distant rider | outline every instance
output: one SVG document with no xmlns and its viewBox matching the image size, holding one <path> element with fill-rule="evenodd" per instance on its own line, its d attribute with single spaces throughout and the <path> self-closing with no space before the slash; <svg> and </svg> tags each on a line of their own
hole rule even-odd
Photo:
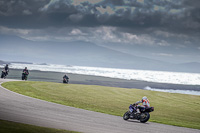
<svg viewBox="0 0 200 133">
<path fill-rule="evenodd" d="M 23 73 L 29 74 L 29 72 L 26 66 L 25 69 L 24 68 Z"/>
<path fill-rule="evenodd" d="M 22 77 L 23 81 L 25 79 L 26 81 L 29 74 L 29 72 L 26 66 L 25 69 L 24 69 L 22 74 L 23 78 Z"/>
<path fill-rule="evenodd" d="M 139 101 L 133 104 L 134 107 L 135 105 L 137 109 L 137 113 L 140 113 L 140 109 L 144 109 L 150 107 L 150 103 L 146 96 L 144 96 L 141 101 Z M 142 103 L 142 105 L 137 105 L 141 103 Z"/>
<path fill-rule="evenodd" d="M 63 77 L 63 83 L 68 83 L 69 77 L 65 74 Z"/>
<path fill-rule="evenodd" d="M 63 76 L 63 80 L 65 77 L 65 79 L 69 79 L 67 75 L 66 74 Z"/>
<path fill-rule="evenodd" d="M 6 67 L 5 65 L 4 69 L 6 73 L 6 77 L 8 75 L 9 69 L 8 64 L 6 64 Z"/>
</svg>

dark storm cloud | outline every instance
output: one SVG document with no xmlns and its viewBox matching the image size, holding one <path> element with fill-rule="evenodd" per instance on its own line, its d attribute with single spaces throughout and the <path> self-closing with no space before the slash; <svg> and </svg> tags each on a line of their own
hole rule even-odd
<svg viewBox="0 0 200 133">
<path fill-rule="evenodd" d="M 200 0 L 0 0 L 0 34 L 11 35 L 18 36 L 29 40 L 40 41 L 46 41 L 61 42 L 72 42 L 76 41 L 83 42 L 89 42 L 108 47 L 115 50 L 122 51 L 129 54 L 137 54 L 140 56 L 156 58 L 168 57 L 169 62 L 172 58 L 176 61 L 188 59 L 195 61 L 199 61 L 200 57 L 200 10 Z"/>
<path fill-rule="evenodd" d="M 16 29 L 21 30 L 30 30 L 26 32 L 20 31 L 24 36 L 27 32 L 26 37 L 30 37 L 40 33 L 47 34 L 51 28 L 56 33 L 61 33 L 54 35 L 63 36 L 70 35 L 73 30 L 71 27 L 75 27 L 84 34 L 83 39 L 86 35 L 92 35 L 94 31 L 98 31 L 100 26 L 115 27 L 113 28 L 104 28 L 102 29 L 108 37 L 104 39 L 110 40 L 109 39 L 113 40 L 120 37 L 126 37 L 115 42 L 122 42 L 128 38 L 130 39 L 130 42 L 134 40 L 136 42 L 141 43 L 139 40 L 143 39 L 147 39 L 147 41 L 142 42 L 143 43 L 148 41 L 153 43 L 162 42 L 166 42 L 165 45 L 174 39 L 175 43 L 177 38 L 184 38 L 181 40 L 187 41 L 188 37 L 195 38 L 191 41 L 196 41 L 197 43 L 200 29 L 200 4 L 199 0 L 0 0 L 0 26 L 1 32 L 13 30 L 17 33 Z M 68 27 L 70 27 L 63 33 L 62 29 Z M 91 27 L 88 29 L 84 27 Z"/>
<path fill-rule="evenodd" d="M 17 25 L 25 28 L 33 28 L 30 26 L 34 26 L 34 28 L 40 27 L 39 24 L 35 24 L 33 20 L 40 24 L 46 27 L 51 26 L 63 26 L 74 25 L 87 26 L 88 22 L 94 26 L 105 25 L 109 26 L 130 27 L 145 27 L 143 28 L 152 27 L 167 27 L 172 29 L 177 26 L 185 29 L 185 28 L 189 29 L 200 28 L 199 23 L 199 15 L 198 0 L 187 1 L 177 0 L 170 1 L 168 0 L 159 1 L 155 0 L 114 0 L 98 1 L 94 2 L 90 1 L 83 1 L 81 2 L 77 0 L 72 1 L 70 0 L 38 0 L 1 0 L 0 5 L 0 18 L 2 21 L 0 23 L 5 26 L 15 26 L 11 21 L 16 21 Z M 193 25 L 189 26 L 188 23 L 193 22 Z M 28 20 L 32 21 L 31 24 Z M 188 22 L 183 22 L 187 20 Z"/>
</svg>

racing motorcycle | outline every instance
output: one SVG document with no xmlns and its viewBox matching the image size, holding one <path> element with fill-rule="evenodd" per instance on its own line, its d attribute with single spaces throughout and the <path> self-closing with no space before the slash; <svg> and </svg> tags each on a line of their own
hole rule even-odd
<svg viewBox="0 0 200 133">
<path fill-rule="evenodd" d="M 154 107 L 147 107 L 149 108 L 139 106 L 138 108 L 136 105 L 132 105 L 132 103 L 129 107 L 129 111 L 128 111 L 123 115 L 123 119 L 126 120 L 131 119 L 135 119 L 140 120 L 141 123 L 144 123 L 148 121 L 150 117 L 150 114 L 149 113 L 154 111 Z M 137 108 L 139 109 L 140 113 L 137 112 Z"/>
<path fill-rule="evenodd" d="M 68 79 L 70 78 L 63 78 L 63 83 L 67 83 L 68 85 L 69 80 Z"/>
<path fill-rule="evenodd" d="M 22 75 L 22 80 L 27 80 L 28 76 L 29 73 L 27 72 L 23 72 Z"/>
<path fill-rule="evenodd" d="M 7 75 L 7 73 L 5 69 L 3 71 L 2 69 L 1 78 L 4 78 L 5 79 Z"/>
</svg>

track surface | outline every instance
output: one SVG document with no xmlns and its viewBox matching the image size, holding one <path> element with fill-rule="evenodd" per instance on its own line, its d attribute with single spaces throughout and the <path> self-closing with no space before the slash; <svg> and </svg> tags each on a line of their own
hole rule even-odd
<svg viewBox="0 0 200 133">
<path fill-rule="evenodd" d="M 200 133 L 200 130 L 186 128 L 167 125 L 148 122 L 144 124 L 134 120 L 126 121 L 123 120 L 122 117 L 109 115 L 101 113 L 75 108 L 53 103 L 33 98 L 16 93 L 8 90 L 0 86 L 0 119 L 23 123 L 40 126 L 61 129 L 83 132 L 88 133 L 134 133 L 132 132 L 142 133 L 146 132 L 147 133 Z M 14 81 L 7 79 L 0 79 L 0 83 L 10 81 Z"/>
</svg>

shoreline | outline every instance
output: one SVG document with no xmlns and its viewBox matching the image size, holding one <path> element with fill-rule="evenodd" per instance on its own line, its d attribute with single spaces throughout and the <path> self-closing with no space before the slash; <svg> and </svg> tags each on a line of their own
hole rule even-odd
<svg viewBox="0 0 200 133">
<path fill-rule="evenodd" d="M 85 75 L 81 74 L 76 74 L 68 73 L 67 74 L 69 78 L 69 84 L 78 84 L 93 85 L 97 85 L 113 87 L 127 88 L 131 89 L 132 88 L 139 89 L 143 89 L 148 86 L 148 87 L 153 88 L 159 89 L 178 90 L 185 90 L 200 91 L 200 85 L 185 85 L 179 84 L 159 83 L 153 82 L 134 80 L 128 80 L 124 79 L 112 78 L 100 76 Z M 29 70 L 30 73 L 28 77 L 28 80 L 33 81 L 42 81 L 53 82 L 62 83 L 62 77 L 67 73 L 60 72 L 43 71 L 35 70 Z M 6 77 L 12 79 L 17 79 L 21 80 L 22 69 L 10 69 L 9 75 Z"/>
</svg>

